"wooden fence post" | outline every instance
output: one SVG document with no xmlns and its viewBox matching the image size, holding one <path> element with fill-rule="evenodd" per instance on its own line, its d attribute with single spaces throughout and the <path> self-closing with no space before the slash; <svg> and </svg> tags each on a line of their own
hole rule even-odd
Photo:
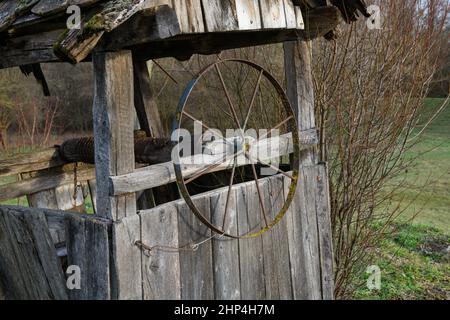
<svg viewBox="0 0 450 320">
<path fill-rule="evenodd" d="M 333 299 L 334 285 L 333 281 L 332 242 L 331 228 L 329 216 L 330 211 L 327 170 L 321 170 L 322 165 L 317 165 L 317 148 L 311 148 L 301 152 L 300 163 L 303 173 L 300 179 L 300 186 L 298 194 L 300 207 L 293 210 L 292 221 L 289 225 L 290 240 L 300 246 L 298 252 L 291 256 L 291 260 L 294 294 L 294 299 L 323 299 L 328 300 Z M 300 132 L 307 130 L 315 129 L 314 93 L 311 52 L 311 42 L 299 41 L 284 42 L 285 67 L 287 86 L 287 93 L 296 114 Z"/>
<path fill-rule="evenodd" d="M 93 109 L 96 165 L 96 179 L 97 185 L 96 214 L 102 217 L 118 220 L 124 217 L 136 214 L 136 198 L 134 193 L 118 197 L 110 197 L 110 184 L 109 177 L 133 172 L 135 168 L 134 145 L 134 119 L 133 115 L 134 103 L 133 68 L 131 51 L 121 51 L 119 52 L 98 52 L 93 55 L 95 90 L 94 105 Z"/>
</svg>

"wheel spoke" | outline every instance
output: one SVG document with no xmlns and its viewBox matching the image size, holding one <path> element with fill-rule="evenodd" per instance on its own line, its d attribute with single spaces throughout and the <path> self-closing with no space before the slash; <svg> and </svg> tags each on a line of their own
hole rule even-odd
<svg viewBox="0 0 450 320">
<path fill-rule="evenodd" d="M 251 164 L 252 170 L 254 177 L 256 185 L 258 195 L 261 208 L 263 213 L 263 217 L 266 225 L 267 228 L 268 226 L 268 220 L 264 204 L 262 194 L 260 189 L 259 182 L 257 174 L 255 165 L 252 162 Z"/>
<path fill-rule="evenodd" d="M 211 165 L 205 168 L 203 168 L 198 171 L 189 179 L 185 182 L 186 185 L 202 176 L 211 172 L 216 168 L 230 160 L 230 159 L 234 157 L 238 157 L 240 155 L 245 151 L 242 150 L 232 155 L 224 157 L 215 162 Z"/>
<path fill-rule="evenodd" d="M 199 122 L 202 126 L 204 129 L 212 131 L 210 130 L 213 130 L 202 122 L 204 121 L 201 121 L 196 118 L 187 112 L 183 110 L 182 113 L 183 114 L 187 117 L 195 122 Z"/>
<path fill-rule="evenodd" d="M 187 117 L 195 122 L 196 122 L 200 123 L 202 127 L 208 131 L 213 131 L 209 126 L 205 125 L 204 123 L 193 116 L 189 113 L 183 110 L 182 113 L 183 114 Z M 218 137 L 223 140 L 226 144 L 231 145 L 232 145 L 232 143 L 225 139 L 219 132 L 220 136 Z M 214 131 L 214 132 L 218 132 L 216 131 Z"/>
<path fill-rule="evenodd" d="M 241 126 L 235 109 L 228 91 L 224 80 L 218 64 L 216 64 L 215 67 L 217 72 L 224 91 L 230 108 L 233 118 L 237 127 L 242 131 L 242 127 Z"/>
<path fill-rule="evenodd" d="M 259 90 L 259 89 L 263 74 L 264 74 L 264 70 L 261 70 L 259 77 L 256 84 L 250 104 L 248 112 L 243 126 L 243 131 L 245 132 L 248 122 L 255 100 L 256 97 Z"/>
<path fill-rule="evenodd" d="M 265 134 L 259 138 L 256 142 L 258 142 L 264 139 L 270 135 L 273 131 L 278 129 L 285 124 L 290 120 L 294 118 L 294 116 L 290 115 L 292 116 L 290 116 L 281 122 L 271 129 Z"/>
<path fill-rule="evenodd" d="M 225 210 L 223 220 L 222 229 L 225 233 L 225 227 L 227 214 L 228 212 L 229 204 L 231 197 L 231 193 L 233 185 L 236 167 L 236 162 L 235 160 L 233 167 L 230 180 L 227 197 L 225 208 Z"/>
<path fill-rule="evenodd" d="M 177 80 L 161 65 L 155 60 L 152 60 L 155 65 L 166 74 L 167 77 L 169 78 L 177 85 L 179 84 Z"/>
<path fill-rule="evenodd" d="M 295 180 L 295 178 L 289 174 L 281 170 L 281 169 L 274 166 L 270 164 L 260 160 L 259 158 L 254 159 L 248 152 L 247 155 L 247 156 L 250 161 L 255 162 L 255 161 L 265 166 L 267 166 L 271 168 L 281 174 L 287 177 L 292 180 Z"/>
</svg>

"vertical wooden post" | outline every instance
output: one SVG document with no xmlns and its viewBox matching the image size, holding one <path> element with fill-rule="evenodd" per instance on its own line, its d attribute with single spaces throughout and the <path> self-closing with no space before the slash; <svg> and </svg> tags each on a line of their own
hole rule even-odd
<svg viewBox="0 0 450 320">
<path fill-rule="evenodd" d="M 134 72 L 134 88 L 135 96 L 134 98 L 136 111 L 141 129 L 144 130 L 149 137 L 163 137 L 164 133 L 158 109 L 150 85 L 150 75 L 145 61 L 139 60 L 133 60 Z"/>
<path fill-rule="evenodd" d="M 132 55 L 130 51 L 121 51 L 119 52 L 98 52 L 93 54 L 95 89 L 94 105 L 93 109 L 96 165 L 96 179 L 97 185 L 96 214 L 102 217 L 117 220 L 137 213 L 136 208 L 136 198 L 134 193 L 118 197 L 110 197 L 109 177 L 129 173 L 135 169 L 133 120 L 134 97 Z"/>
<path fill-rule="evenodd" d="M 292 215 L 292 222 L 289 226 L 291 232 L 290 237 L 294 242 L 302 242 L 297 255 L 291 257 L 291 264 L 293 277 L 294 299 L 323 299 L 328 300 L 333 299 L 334 286 L 333 281 L 332 244 L 330 218 L 330 206 L 328 198 L 328 180 L 326 168 L 317 164 L 317 148 L 302 151 L 300 163 L 303 171 L 298 194 L 299 203 L 305 203 L 303 209 L 297 208 L 296 214 Z M 315 129 L 314 92 L 311 55 L 311 42 L 299 42 L 293 41 L 284 43 L 285 64 L 287 87 L 287 93 L 296 114 L 300 133 L 306 130 Z"/>
<path fill-rule="evenodd" d="M 300 42 L 292 41 L 284 43 L 286 77 L 287 85 L 287 94 L 294 109 L 298 122 L 299 132 L 316 128 L 315 120 L 314 105 L 314 92 L 312 76 L 310 42 Z M 316 163 L 316 150 L 310 148 L 302 152 L 301 165 L 312 165 Z"/>
<path fill-rule="evenodd" d="M 148 137 L 153 137 L 158 138 L 167 137 L 167 134 L 164 130 L 161 120 L 155 97 L 151 89 L 151 74 L 145 61 L 133 59 L 134 71 L 134 98 L 136 111 L 141 129 L 145 131 Z M 152 190 L 148 190 L 138 193 L 137 205 L 139 210 L 149 209 L 156 206 L 159 203 L 164 203 L 172 201 L 178 198 L 178 190 L 173 188 L 172 186 L 162 186 Z"/>
</svg>

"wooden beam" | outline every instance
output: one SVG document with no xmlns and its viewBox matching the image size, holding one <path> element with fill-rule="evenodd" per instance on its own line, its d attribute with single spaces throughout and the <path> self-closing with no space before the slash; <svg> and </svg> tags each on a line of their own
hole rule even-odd
<svg viewBox="0 0 450 320">
<path fill-rule="evenodd" d="M 95 54 L 93 58 L 95 81 L 95 92 L 93 112 L 94 124 L 97 194 L 96 202 L 97 206 L 96 215 L 117 220 L 130 215 L 136 214 L 136 198 L 134 193 L 115 198 L 109 195 L 109 177 L 133 172 L 135 168 L 134 143 L 134 119 L 133 115 L 134 103 L 134 96 L 133 73 L 132 55 L 130 51 L 123 51 L 112 53 L 100 52 Z"/>
<path fill-rule="evenodd" d="M 171 56 L 181 60 L 188 60 L 193 54 L 202 54 L 206 55 L 219 53 L 224 50 L 256 46 L 289 41 L 306 41 L 321 37 L 337 27 L 342 20 L 339 10 L 333 6 L 329 6 L 311 10 L 302 18 L 299 11 L 296 16 L 297 22 L 297 29 L 268 29 L 243 31 L 215 32 L 200 34 L 196 34 L 182 35 L 162 41 L 157 41 L 149 43 L 137 45 L 130 47 L 135 53 L 135 57 L 140 60 L 148 60 L 161 58 Z M 304 19 L 304 29 L 302 24 Z"/>
<path fill-rule="evenodd" d="M 85 59 L 97 45 L 104 34 L 112 31 L 136 15 L 136 13 L 154 5 L 149 0 L 135 0 L 133 1 L 109 1 L 105 3 L 100 7 L 96 7 L 84 17 L 85 24 L 79 29 L 71 29 L 64 33 L 54 47 L 57 54 L 61 60 L 77 63 Z M 134 37 L 128 39 L 130 40 L 134 38 Z"/>
<path fill-rule="evenodd" d="M 15 182 L 0 186 L 0 201 L 3 201 L 13 199 L 32 194 L 43 191 L 57 188 L 57 187 L 73 183 L 74 179 L 74 175 L 73 172 L 63 172 L 61 173 L 53 173 Z M 88 169 L 78 170 L 77 175 L 77 181 L 83 182 L 95 178 L 95 170 L 92 168 Z"/>
<path fill-rule="evenodd" d="M 227 49 L 247 47 L 294 40 L 310 40 L 324 35 L 335 28 L 342 20 L 339 10 L 332 5 L 311 10 L 305 13 L 305 30 L 287 29 L 238 31 L 188 34 L 178 35 L 172 18 L 168 20 L 160 19 L 155 32 L 151 31 L 147 28 L 137 29 L 125 29 L 118 28 L 107 36 L 111 41 L 101 41 L 101 45 L 97 43 L 103 35 L 104 31 L 90 33 L 88 38 L 78 38 L 77 32 L 73 31 L 67 33 L 63 30 L 44 32 L 31 35 L 4 39 L 0 46 L 0 68 L 4 68 L 33 63 L 64 61 L 77 62 L 90 60 L 90 51 L 96 46 L 109 50 L 119 50 L 125 48 L 132 49 L 139 60 L 148 60 L 165 57 L 176 57 L 180 59 L 188 59 L 194 54 L 213 54 Z M 147 17 L 137 14 L 128 22 L 131 26 L 135 25 L 133 19 L 144 21 L 153 17 Z M 170 9 L 163 6 L 158 11 L 162 16 Z M 297 29 L 302 27 L 297 13 Z M 120 41 L 116 41 L 115 32 Z M 55 47 L 59 57 L 54 52 Z M 134 36 L 125 37 L 126 34 Z M 136 23 L 137 26 L 143 23 Z"/>
<path fill-rule="evenodd" d="M 311 44 L 307 42 L 287 42 L 284 44 L 285 58 L 285 73 L 287 84 L 287 95 L 296 114 L 299 130 L 310 130 L 315 128 L 314 93 L 314 88 L 312 76 L 312 69 Z M 315 150 L 307 150 L 303 153 L 301 162 L 306 165 L 315 163 Z"/>
<path fill-rule="evenodd" d="M 109 224 L 102 221 L 93 219 L 86 219 L 80 216 L 69 215 L 65 217 L 65 222 L 67 241 L 67 255 L 68 265 L 75 265 L 81 268 L 81 288 L 68 291 L 70 300 L 106 300 L 110 299 L 110 267 Z"/>
<path fill-rule="evenodd" d="M 105 34 L 98 46 L 104 50 L 107 50 L 128 47 L 139 44 L 148 43 L 153 41 L 162 40 L 174 37 L 182 33 L 181 32 L 180 26 L 177 15 L 173 9 L 167 5 L 161 5 L 163 6 L 154 7 L 140 11 L 129 20 L 110 32 Z"/>
<path fill-rule="evenodd" d="M 121 195 L 129 193 L 153 188 L 175 182 L 176 178 L 172 161 L 165 163 L 139 169 L 131 173 L 118 176 L 114 176 L 110 178 L 110 195 Z M 273 152 L 260 152 L 260 161 L 269 160 L 275 156 L 275 152 L 277 152 L 281 155 L 290 154 L 293 149 L 291 135 L 280 136 L 279 149 Z M 317 144 L 317 131 L 310 131 L 302 132 L 300 139 L 301 140 L 300 149 L 306 149 Z M 185 164 L 183 167 L 183 173 L 185 177 L 189 176 L 208 166 L 204 164 Z M 275 145 L 271 139 L 268 139 L 260 143 L 260 151 Z M 231 160 L 229 160 L 214 169 L 213 172 L 229 169 Z M 248 159 L 241 155 L 237 160 L 237 166 L 243 166 L 249 164 Z M 222 159 L 225 155 L 220 155 L 210 156 L 204 155 L 205 159 L 210 158 L 211 163 Z M 191 161 L 191 158 L 182 158 L 180 162 Z M 193 158 L 203 157 L 203 155 L 198 155 Z"/>
<path fill-rule="evenodd" d="M 147 62 L 139 60 L 134 62 L 134 95 L 135 107 L 140 126 L 141 129 L 145 131 L 148 137 L 161 137 L 165 136 L 162 125 L 159 112 L 156 103 L 154 95 L 151 89 L 150 76 L 147 65 Z"/>
<path fill-rule="evenodd" d="M 300 251 L 296 254 L 291 255 L 291 261 L 293 278 L 294 298 L 299 299 L 333 299 L 334 284 L 333 279 L 332 244 L 328 182 L 327 169 L 316 165 L 317 161 L 317 148 L 312 148 L 301 152 L 301 164 L 310 168 L 301 172 L 303 176 L 300 180 L 300 185 L 296 197 L 301 199 L 298 203 L 306 205 L 305 209 L 296 210 L 289 225 L 289 236 L 293 244 L 301 245 Z M 314 87 L 312 69 L 312 51 L 310 42 L 286 42 L 284 46 L 285 58 L 285 67 L 287 86 L 287 94 L 297 115 L 299 130 L 310 130 L 316 127 L 314 108 Z M 309 273 L 307 277 L 303 276 L 306 266 Z M 307 217 L 305 220 L 305 214 L 300 214 L 296 212 L 306 212 Z M 305 292 L 302 287 L 309 288 Z M 319 289 L 320 296 L 316 293 Z"/>
<path fill-rule="evenodd" d="M 47 62 L 54 62 L 59 60 L 53 51 L 53 46 L 63 30 L 56 30 L 52 31 L 37 34 L 22 36 L 22 37 L 2 39 L 0 43 L 0 68 L 5 68 L 29 64 Z"/>
<path fill-rule="evenodd" d="M 205 28 L 204 23 L 201 0 L 173 0 L 173 7 L 176 12 L 180 24 L 180 28 L 182 33 L 200 33 L 205 32 Z"/>
<path fill-rule="evenodd" d="M 67 300 L 68 296 L 64 275 L 51 238 L 45 215 L 41 212 L 35 212 L 31 214 L 19 208 L 7 207 L 0 207 L 0 232 L 1 236 L 0 247 L 0 285 L 6 299 L 23 300 Z"/>
<path fill-rule="evenodd" d="M 45 150 L 24 155 L 17 156 L 2 160 L 0 160 L 0 177 L 15 175 L 28 172 L 35 171 L 57 167 L 64 165 L 66 163 L 60 156 L 57 148 L 50 148 Z"/>
</svg>

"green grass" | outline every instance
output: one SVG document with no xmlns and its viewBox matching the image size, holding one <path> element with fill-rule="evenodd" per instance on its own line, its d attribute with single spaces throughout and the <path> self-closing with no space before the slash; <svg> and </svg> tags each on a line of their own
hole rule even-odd
<svg viewBox="0 0 450 320">
<path fill-rule="evenodd" d="M 413 160 L 413 165 L 396 181 L 404 181 L 408 185 L 395 197 L 393 205 L 399 205 L 403 208 L 404 212 L 392 226 L 380 247 L 375 249 L 374 259 L 369 263 L 379 266 L 382 272 L 381 290 L 370 290 L 365 286 L 365 281 L 369 275 L 365 274 L 355 275 L 355 283 L 364 283 L 353 295 L 354 299 L 390 300 L 395 299 L 450 299 L 450 147 L 450 106 L 448 106 L 417 140 L 412 148 L 407 152 L 406 157 Z M 422 123 L 426 123 L 429 118 L 437 111 L 444 101 L 443 99 L 427 99 L 425 107 L 422 113 Z"/>
<path fill-rule="evenodd" d="M 379 266 L 381 270 L 381 290 L 369 290 L 365 285 L 354 293 L 353 299 L 388 300 L 439 299 L 444 300 L 450 299 L 450 253 L 448 249 L 450 242 L 450 238 L 437 229 L 428 226 L 405 224 L 395 224 L 390 236 L 383 241 L 382 245 L 377 251 L 377 257 L 372 264 Z M 359 275 L 359 279 L 365 282 L 369 275 Z"/>
<path fill-rule="evenodd" d="M 396 197 L 397 204 L 401 203 L 405 210 L 401 218 L 404 222 L 414 218 L 412 223 L 417 223 L 432 226 L 440 230 L 445 233 L 450 233 L 450 107 L 449 105 L 415 142 L 414 146 L 407 152 L 406 157 L 413 160 L 413 166 L 408 168 L 407 172 L 400 178 L 407 183 L 407 187 Z M 424 123 L 437 111 L 444 101 L 443 99 L 427 99 L 425 108 L 422 114 L 422 122 Z M 411 206 L 407 206 L 410 202 Z"/>
</svg>

